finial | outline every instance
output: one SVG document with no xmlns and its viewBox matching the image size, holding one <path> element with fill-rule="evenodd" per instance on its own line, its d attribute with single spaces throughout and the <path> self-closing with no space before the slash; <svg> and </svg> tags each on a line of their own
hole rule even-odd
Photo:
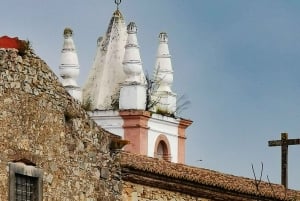
<svg viewBox="0 0 300 201">
<path fill-rule="evenodd" d="M 77 85 L 76 78 L 78 77 L 80 69 L 79 66 L 78 57 L 76 51 L 74 42 L 72 37 L 73 33 L 72 29 L 68 27 L 66 29 L 65 27 L 63 34 L 64 38 L 63 47 L 61 53 L 61 62 L 59 67 L 62 84 L 72 97 L 73 96 L 76 100 L 81 101 L 81 90 L 79 86 Z"/>
<path fill-rule="evenodd" d="M 127 27 L 127 32 L 131 34 L 137 33 L 137 28 L 135 23 L 134 22 L 130 22 Z"/>
<path fill-rule="evenodd" d="M 141 83 L 140 77 L 143 72 L 139 49 L 137 38 L 137 28 L 134 22 L 130 22 L 128 26 L 127 27 L 127 31 L 128 35 L 127 40 L 125 47 L 125 51 L 123 61 L 123 68 L 126 75 L 128 76 L 126 80 L 128 82 L 134 82 Z"/>
<path fill-rule="evenodd" d="M 119 5 L 121 4 L 121 0 L 115 0 L 115 4 L 117 5 L 117 10 L 119 10 Z"/>
<path fill-rule="evenodd" d="M 67 38 L 72 37 L 73 33 L 72 29 L 68 27 L 67 26 L 64 30 L 64 34 L 63 32 L 65 38 Z"/>
<path fill-rule="evenodd" d="M 168 36 L 166 32 L 161 32 L 159 35 L 160 42 L 162 42 L 167 43 L 168 41 Z"/>
</svg>

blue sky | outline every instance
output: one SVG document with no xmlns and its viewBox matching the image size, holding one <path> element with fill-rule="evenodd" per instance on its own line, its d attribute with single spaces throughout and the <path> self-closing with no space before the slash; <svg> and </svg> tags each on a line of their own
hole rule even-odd
<svg viewBox="0 0 300 201">
<path fill-rule="evenodd" d="M 187 99 L 192 102 L 188 109 L 182 112 L 182 116 L 194 120 L 193 124 L 188 130 L 186 155 L 188 164 L 246 177 L 253 177 L 251 167 L 252 162 L 258 174 L 261 162 L 264 162 L 264 180 L 267 174 L 272 182 L 280 183 L 280 147 L 268 147 L 267 141 L 280 138 L 280 132 L 288 132 L 290 138 L 300 138 L 300 33 L 300 1 L 296 0 L 171 0 L 123 0 L 120 7 L 127 24 L 132 20 L 138 25 L 138 37 L 144 69 L 151 73 L 153 69 L 159 32 L 164 31 L 168 33 L 174 71 L 174 84 L 173 89 L 179 95 L 186 95 Z M 58 69 L 63 39 L 62 32 L 65 27 L 71 27 L 74 32 L 74 37 L 81 67 L 80 84 L 84 83 L 96 52 L 96 41 L 99 36 L 104 34 L 115 7 L 113 0 L 65 1 L 54 0 L 48 1 L 26 0 L 6 0 L 1 3 L 0 22 L 0 35 L 8 35 L 30 40 L 37 54 L 58 74 Z M 300 146 L 290 146 L 289 151 L 289 187 L 300 190 L 300 162 L 299 158 Z"/>
</svg>

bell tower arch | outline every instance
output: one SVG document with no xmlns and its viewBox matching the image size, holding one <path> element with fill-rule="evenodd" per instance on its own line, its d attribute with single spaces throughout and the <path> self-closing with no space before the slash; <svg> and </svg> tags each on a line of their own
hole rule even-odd
<svg viewBox="0 0 300 201">
<path fill-rule="evenodd" d="M 167 161 L 171 161 L 171 154 L 170 145 L 168 140 L 166 136 L 162 134 L 158 136 L 155 143 L 154 152 L 154 156 L 157 158 L 162 159 Z"/>
</svg>

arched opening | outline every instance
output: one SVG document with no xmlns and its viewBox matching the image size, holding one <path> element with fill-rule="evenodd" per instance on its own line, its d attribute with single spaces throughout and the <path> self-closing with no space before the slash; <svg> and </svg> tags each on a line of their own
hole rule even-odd
<svg viewBox="0 0 300 201">
<path fill-rule="evenodd" d="M 155 148 L 155 157 L 161 159 L 168 161 L 171 161 L 170 147 L 168 141 L 166 137 L 162 135 L 161 135 L 157 138 Z"/>
</svg>

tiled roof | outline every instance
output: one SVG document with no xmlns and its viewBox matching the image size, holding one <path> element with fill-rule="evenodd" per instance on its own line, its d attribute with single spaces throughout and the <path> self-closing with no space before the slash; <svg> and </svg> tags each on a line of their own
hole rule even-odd
<svg viewBox="0 0 300 201">
<path fill-rule="evenodd" d="M 233 192 L 250 195 L 261 196 L 271 198 L 278 200 L 285 200 L 285 197 L 290 198 L 300 197 L 300 191 L 291 190 L 287 190 L 281 185 L 275 184 L 271 184 L 262 181 L 259 186 L 259 193 L 256 189 L 253 179 L 226 174 L 211 170 L 200 168 L 198 168 L 182 164 L 178 164 L 169 162 L 163 160 L 135 154 L 124 152 L 122 152 L 121 163 L 122 168 L 127 168 L 147 172 L 153 174 L 174 178 L 197 183 L 197 184 Z"/>
</svg>

